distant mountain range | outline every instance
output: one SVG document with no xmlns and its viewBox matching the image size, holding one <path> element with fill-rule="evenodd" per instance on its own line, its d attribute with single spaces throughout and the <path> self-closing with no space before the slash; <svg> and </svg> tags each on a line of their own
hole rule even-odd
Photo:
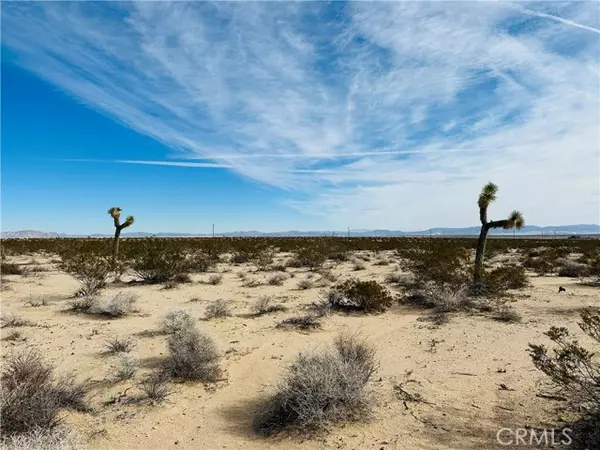
<svg viewBox="0 0 600 450">
<path fill-rule="evenodd" d="M 480 230 L 479 226 L 461 228 L 436 228 L 418 231 L 408 231 L 377 229 L 373 230 L 362 229 L 358 230 L 350 230 L 350 237 L 382 237 L 405 236 L 467 236 L 478 235 Z M 515 234 L 520 236 L 535 235 L 582 235 L 591 235 L 600 234 L 600 225 L 585 224 L 577 225 L 551 226 L 542 227 L 536 226 L 527 226 L 518 231 L 501 229 L 491 230 L 490 235 L 511 235 Z M 337 236 L 348 236 L 348 231 L 292 231 L 277 232 L 239 231 L 224 233 L 216 233 L 215 236 L 240 237 L 284 237 Z M 86 237 L 100 238 L 113 236 L 110 234 L 75 235 L 52 232 L 45 232 L 33 230 L 1 232 L 0 236 L 4 239 L 21 238 L 53 238 Z M 207 237 L 213 235 L 209 233 L 172 233 L 164 232 L 158 233 L 134 232 L 132 233 L 123 233 L 122 237 L 136 238 L 147 237 Z"/>
</svg>

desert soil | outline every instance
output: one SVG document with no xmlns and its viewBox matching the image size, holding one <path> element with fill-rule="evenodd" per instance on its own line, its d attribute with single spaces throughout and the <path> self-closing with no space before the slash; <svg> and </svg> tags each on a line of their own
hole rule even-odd
<svg viewBox="0 0 600 450">
<path fill-rule="evenodd" d="M 2 315 L 16 313 L 32 321 L 34 326 L 17 328 L 26 340 L 10 341 L 3 340 L 14 328 L 2 328 L 1 357 L 31 348 L 37 350 L 61 372 L 75 372 L 78 378 L 94 381 L 93 413 L 68 413 L 64 419 L 79 435 L 83 448 L 96 449 L 382 449 L 484 449 L 503 448 L 496 443 L 496 432 L 503 427 L 537 426 L 558 418 L 556 401 L 535 396 L 546 389 L 545 377 L 533 367 L 527 352 L 528 342 L 550 343 L 543 334 L 552 325 L 566 325 L 583 343 L 587 341 L 576 325 L 580 308 L 600 305 L 600 291 L 572 279 L 530 276 L 532 286 L 516 293 L 511 306 L 524 317 L 521 323 L 502 323 L 482 315 L 455 314 L 449 323 L 436 327 L 423 320 L 429 312 L 396 305 L 382 315 L 330 315 L 323 320 L 323 329 L 309 332 L 275 329 L 275 325 L 285 318 L 304 313 L 306 306 L 322 295 L 323 289 L 299 290 L 295 285 L 309 273 L 303 269 L 288 269 L 294 276 L 279 286 L 244 287 L 238 272 L 264 280 L 273 274 L 245 265 L 219 265 L 217 270 L 223 273 L 223 283 L 215 286 L 204 283 L 210 274 L 194 275 L 194 283 L 166 289 L 159 285 L 110 285 L 101 295 L 108 296 L 124 291 L 139 293 L 138 313 L 120 319 L 107 319 L 64 312 L 79 284 L 70 276 L 58 271 L 48 258 L 35 256 L 34 261 L 49 271 L 25 276 L 7 276 L 2 295 Z M 267 439 L 255 436 L 250 425 L 256 402 L 274 390 L 286 367 L 299 351 L 329 344 L 337 333 L 346 329 L 359 330 L 377 346 L 379 367 L 370 386 L 377 400 L 370 422 L 330 427 L 326 434 L 305 440 L 286 435 Z M 161 317 L 171 308 L 185 308 L 198 317 L 198 326 L 215 339 L 222 354 L 223 379 L 212 386 L 199 383 L 174 383 L 172 394 L 164 404 L 110 402 L 126 392 L 124 399 L 141 394 L 135 383 L 160 364 L 167 354 L 164 334 L 156 333 Z M 111 383 L 111 366 L 115 360 L 104 355 L 106 340 L 116 336 L 133 338 L 137 345 L 134 352 L 140 366 L 134 380 Z M 331 270 L 341 279 L 352 277 L 382 281 L 395 266 L 374 266 L 372 258 L 364 270 L 353 272 L 350 263 L 339 264 Z M 261 295 L 271 295 L 289 310 L 253 318 L 250 312 L 250 304 Z M 210 320 L 202 320 L 208 302 L 220 298 L 231 300 L 233 316 Z M 422 396 L 423 402 L 403 402 L 395 388 L 401 382 L 408 392 Z M 22 256 L 9 261 L 30 265 L 33 258 Z M 34 307 L 28 303 L 46 300 L 47 305 Z M 558 286 L 566 287 L 566 292 L 558 294 Z"/>
</svg>

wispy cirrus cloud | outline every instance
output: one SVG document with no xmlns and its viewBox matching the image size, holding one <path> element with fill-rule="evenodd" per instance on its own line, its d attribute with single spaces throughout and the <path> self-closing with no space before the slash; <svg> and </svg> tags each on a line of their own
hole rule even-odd
<svg viewBox="0 0 600 450">
<path fill-rule="evenodd" d="M 123 160 L 127 163 L 203 167 L 211 163 L 257 181 L 296 192 L 299 198 L 286 201 L 303 212 L 320 216 L 324 226 L 419 228 L 435 225 L 471 225 L 474 199 L 481 184 L 493 178 L 502 188 L 497 210 L 523 209 L 531 223 L 597 222 L 600 161 L 600 60 L 598 55 L 600 14 L 594 2 L 478 2 L 439 2 L 215 2 L 137 2 L 133 3 L 45 2 L 3 4 L 3 42 L 16 56 L 18 63 L 65 90 L 78 100 L 173 148 L 172 158 L 161 161 Z"/>
</svg>

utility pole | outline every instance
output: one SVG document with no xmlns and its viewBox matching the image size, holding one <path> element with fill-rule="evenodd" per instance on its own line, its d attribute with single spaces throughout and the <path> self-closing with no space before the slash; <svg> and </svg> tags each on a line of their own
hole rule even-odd
<svg viewBox="0 0 600 450">
<path fill-rule="evenodd" d="M 215 235 L 215 226 L 213 223 L 212 228 L 212 236 L 214 239 Z"/>
<path fill-rule="evenodd" d="M 432 238 L 432 229 L 430 229 L 429 232 L 430 238 Z"/>
<path fill-rule="evenodd" d="M 350 236 L 350 227 L 348 227 L 348 239 Z"/>
</svg>

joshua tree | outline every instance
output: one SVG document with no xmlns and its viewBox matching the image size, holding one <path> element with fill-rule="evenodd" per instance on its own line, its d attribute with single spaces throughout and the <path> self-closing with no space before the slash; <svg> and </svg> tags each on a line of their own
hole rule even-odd
<svg viewBox="0 0 600 450">
<path fill-rule="evenodd" d="M 520 230 L 524 225 L 524 219 L 521 213 L 515 210 L 509 215 L 508 219 L 495 221 L 488 221 L 487 216 L 487 210 L 489 205 L 496 200 L 496 196 L 498 191 L 498 186 L 491 182 L 483 187 L 478 200 L 479 211 L 481 224 L 482 224 L 476 253 L 474 273 L 474 280 L 477 284 L 481 279 L 482 273 L 482 267 L 486 243 L 487 236 L 490 229 L 498 228 L 511 229 L 515 228 Z"/>
<path fill-rule="evenodd" d="M 116 264 L 118 256 L 119 248 L 119 240 L 121 232 L 123 229 L 128 227 L 134 223 L 134 216 L 128 216 L 125 221 L 121 225 L 120 221 L 121 209 L 120 207 L 113 207 L 108 210 L 108 214 L 114 219 L 115 233 L 113 243 L 112 255 L 112 259 L 113 265 Z"/>
</svg>

